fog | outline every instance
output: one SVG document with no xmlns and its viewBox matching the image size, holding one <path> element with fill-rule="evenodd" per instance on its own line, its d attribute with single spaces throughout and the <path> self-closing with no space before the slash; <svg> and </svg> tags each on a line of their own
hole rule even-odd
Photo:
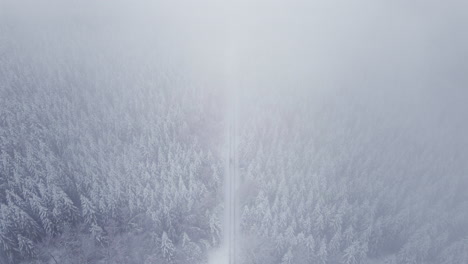
<svg viewBox="0 0 468 264">
<path fill-rule="evenodd" d="M 468 2 L 461 0 L 393 0 L 270 1 L 162 0 L 114 1 L 0 0 L 0 263 L 282 263 L 468 263 L 468 255 L 468 63 Z"/>
</svg>

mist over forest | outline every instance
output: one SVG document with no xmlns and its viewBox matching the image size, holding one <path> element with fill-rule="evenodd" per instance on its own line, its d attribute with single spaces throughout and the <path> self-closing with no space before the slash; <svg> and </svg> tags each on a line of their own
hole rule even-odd
<svg viewBox="0 0 468 264">
<path fill-rule="evenodd" d="M 175 0 L 138 1 L 0 0 L 0 264 L 112 263 L 145 264 L 468 264 L 468 3 L 462 0 L 434 1 L 409 0 L 253 1 Z M 236 203 L 227 203 L 226 189 L 234 176 L 238 184 L 232 192 Z M 237 246 L 235 259 L 226 252 L 226 244 Z M 236 217 L 225 217 L 230 205 Z M 236 242 L 226 234 L 235 230 Z"/>
</svg>

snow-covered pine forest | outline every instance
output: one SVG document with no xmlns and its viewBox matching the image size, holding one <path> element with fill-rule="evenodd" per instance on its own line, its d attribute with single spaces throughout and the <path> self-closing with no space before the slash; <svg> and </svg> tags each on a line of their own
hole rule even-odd
<svg viewBox="0 0 468 264">
<path fill-rule="evenodd" d="M 113 31 L 105 35 L 105 27 L 92 31 L 102 36 L 88 34 L 86 25 L 72 24 L 56 25 L 41 30 L 33 25 L 27 25 L 39 31 L 31 34 L 31 29 L 13 24 L 2 25 L 1 34 L 3 38 L 0 63 L 0 172 L 0 263 L 141 263 L 203 263 L 209 249 L 218 244 L 220 239 L 220 212 L 223 169 L 219 158 L 215 155 L 220 115 L 213 110 L 216 94 L 190 83 L 181 72 L 164 63 L 157 53 L 141 53 L 128 43 L 106 49 L 95 49 L 101 45 L 107 45 Z M 92 38 L 84 39 L 81 34 Z"/>
<path fill-rule="evenodd" d="M 454 124 L 463 122 L 464 112 L 458 112 L 462 104 L 443 112 L 427 98 L 417 98 L 418 110 L 413 108 L 414 102 L 408 94 L 401 90 L 395 93 L 368 90 L 363 93 L 340 98 L 326 92 L 315 96 L 319 101 L 311 99 L 309 91 L 298 92 L 289 98 L 269 98 L 264 94 L 255 96 L 255 105 L 244 113 L 248 116 L 255 116 L 243 125 L 240 165 L 244 184 L 241 192 L 242 206 L 242 232 L 244 236 L 244 263 L 279 263 L 283 264 L 328 263 L 356 264 L 361 263 L 468 263 L 468 209 L 466 136 Z M 438 125 L 438 118 L 444 118 L 443 126 Z M 402 93 L 409 96 L 405 98 L 399 97 Z"/>
<path fill-rule="evenodd" d="M 221 44 L 207 37 L 218 30 L 189 29 L 204 36 L 195 38 L 178 26 L 170 27 L 172 20 L 157 20 L 155 27 L 137 28 L 149 20 L 128 23 L 132 17 L 118 17 L 128 10 L 102 12 L 66 11 L 64 16 L 47 9 L 20 14 L 14 8 L 0 15 L 0 263 L 12 264 L 107 263 L 138 264 L 225 264 L 210 262 L 210 255 L 223 245 L 224 184 L 226 171 L 224 159 L 227 93 L 224 87 L 223 58 L 218 58 Z M 278 27 L 276 32 L 263 33 L 264 22 L 246 21 L 255 27 L 248 39 L 259 32 L 263 41 L 285 37 L 291 42 L 265 47 L 262 41 L 247 43 L 237 62 L 239 125 L 238 146 L 240 247 L 239 264 L 418 264 L 468 264 L 468 141 L 466 76 L 462 74 L 467 64 L 440 50 L 456 47 L 458 54 L 468 54 L 461 38 L 432 35 L 434 45 L 421 53 L 400 43 L 389 47 L 377 41 L 364 62 L 357 59 L 351 62 L 359 66 L 346 68 L 336 54 L 351 57 L 338 46 L 321 48 L 335 55 L 324 60 L 319 53 L 302 53 L 311 47 L 293 46 L 304 39 L 300 31 L 291 33 L 289 27 Z M 438 64 L 425 68 L 423 60 L 435 52 Z M 397 37 L 423 43 L 403 33 L 391 33 Z M 439 31 L 452 29 L 452 25 L 440 23 Z M 395 48 L 407 56 L 393 58 Z M 321 35 L 321 42 L 328 43 L 330 37 Z M 385 66 L 378 66 L 382 57 L 387 60 Z M 338 68 L 348 70 L 334 75 Z"/>
</svg>

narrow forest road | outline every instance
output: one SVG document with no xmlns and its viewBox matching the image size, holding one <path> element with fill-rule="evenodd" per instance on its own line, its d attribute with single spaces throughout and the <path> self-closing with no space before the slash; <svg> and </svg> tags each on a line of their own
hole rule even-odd
<svg viewBox="0 0 468 264">
<path fill-rule="evenodd" d="M 238 161 L 238 116 L 237 112 L 238 108 L 237 93 L 236 87 L 231 87 L 229 95 L 228 123 L 227 144 L 227 161 L 226 186 L 225 209 L 227 213 L 225 222 L 226 222 L 225 236 L 228 252 L 229 264 L 237 264 L 238 248 L 238 241 L 239 227 L 238 222 L 239 216 L 238 195 L 239 184 Z"/>
</svg>

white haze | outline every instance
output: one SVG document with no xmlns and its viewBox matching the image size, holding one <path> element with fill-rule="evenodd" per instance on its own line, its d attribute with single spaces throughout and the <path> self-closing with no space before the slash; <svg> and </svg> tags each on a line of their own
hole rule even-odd
<svg viewBox="0 0 468 264">
<path fill-rule="evenodd" d="M 203 92 L 218 94 L 212 98 L 220 115 L 224 117 L 230 88 L 239 91 L 240 126 L 241 134 L 247 134 L 253 125 L 266 127 L 276 122 L 281 127 L 294 123 L 287 133 L 294 135 L 295 129 L 311 123 L 324 111 L 329 111 L 331 120 L 317 121 L 318 130 L 323 129 L 324 133 L 340 129 L 356 137 L 362 136 L 378 147 L 392 133 L 424 149 L 444 154 L 454 167 L 442 177 L 449 179 L 458 175 L 457 182 L 467 189 L 468 127 L 468 2 L 463 0 L 438 1 L 434 0 L 359 0 L 355 1 L 335 0 L 286 1 L 272 0 L 237 1 L 233 0 L 118 1 L 51 1 L 0 0 L 0 56 L 10 51 L 1 47 L 17 46 L 22 53 L 18 56 L 35 58 L 36 54 L 48 54 L 50 60 L 67 62 L 63 54 L 76 53 L 76 64 L 100 54 L 112 60 L 128 61 L 128 67 L 155 63 L 153 69 L 168 69 L 188 82 L 202 87 Z M 406 153 L 405 146 L 394 147 L 390 143 L 381 150 L 397 155 Z M 295 137 L 307 142 L 309 130 L 305 129 Z M 221 140 L 213 143 L 218 154 L 222 152 L 223 144 Z M 337 124 L 333 118 L 342 119 L 345 124 Z M 375 161 L 386 165 L 389 159 Z M 222 263 L 219 259 L 211 263 Z"/>
<path fill-rule="evenodd" d="M 140 53 L 157 52 L 189 73 L 193 73 L 192 77 L 204 80 L 226 74 L 227 69 L 235 67 L 237 78 L 252 86 L 257 82 L 273 83 L 277 86 L 299 87 L 309 89 L 326 89 L 330 86 L 357 89 L 379 83 L 397 82 L 400 88 L 413 89 L 438 90 L 449 87 L 460 91 L 466 82 L 466 59 L 468 38 L 466 31 L 468 4 L 464 1 L 379 1 L 361 0 L 354 2 L 340 0 L 326 1 L 206 1 L 177 0 L 173 1 L 23 1 L 2 0 L 2 26 L 15 26 L 19 38 L 10 41 L 32 41 L 34 37 L 44 37 L 47 33 L 65 37 L 69 34 L 83 34 L 83 42 L 97 41 L 100 49 L 111 50 L 125 47 Z M 385 89 L 380 86 L 372 89 Z"/>
</svg>

